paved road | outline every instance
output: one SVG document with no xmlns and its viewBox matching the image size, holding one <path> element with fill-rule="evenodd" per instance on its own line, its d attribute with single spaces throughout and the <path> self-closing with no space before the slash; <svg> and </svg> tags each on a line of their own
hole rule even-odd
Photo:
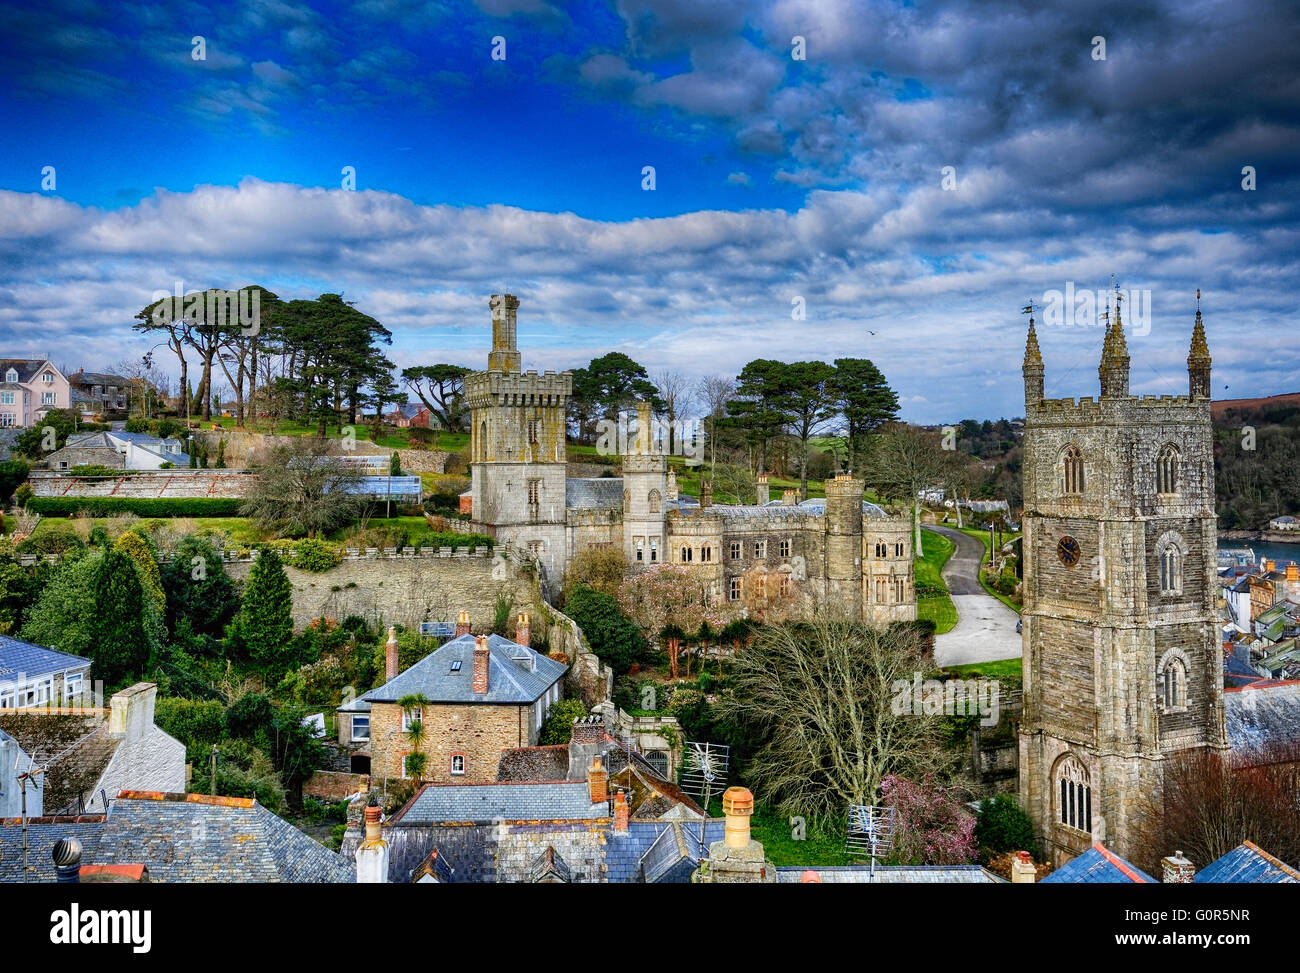
<svg viewBox="0 0 1300 973">
<path fill-rule="evenodd" d="M 1019 615 L 1000 601 L 987 593 L 979 582 L 977 573 L 985 550 L 980 540 L 950 528 L 926 526 L 924 530 L 942 534 L 957 544 L 954 553 L 943 569 L 942 576 L 948 587 L 958 615 L 958 624 L 949 632 L 935 637 L 935 658 L 939 665 L 956 665 L 1021 657 L 1021 635 L 1015 630 Z"/>
</svg>

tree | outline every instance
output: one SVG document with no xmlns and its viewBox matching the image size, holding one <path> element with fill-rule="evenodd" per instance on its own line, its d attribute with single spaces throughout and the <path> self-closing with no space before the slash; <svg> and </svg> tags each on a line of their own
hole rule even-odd
<svg viewBox="0 0 1300 973">
<path fill-rule="evenodd" d="M 382 431 L 385 407 L 390 403 L 395 403 L 399 393 L 399 389 L 390 372 L 381 370 L 371 381 L 371 390 L 367 401 L 375 408 L 374 417 L 372 423 L 371 440 L 377 442 Z"/>
<path fill-rule="evenodd" d="M 766 625 L 732 661 L 730 687 L 719 700 L 720 716 L 758 743 L 746 773 L 751 788 L 785 812 L 824 820 L 839 819 L 849 804 L 876 804 L 882 780 L 892 774 L 922 776 L 949 771 L 956 759 L 946 748 L 942 715 L 905 714 L 896 703 L 901 686 L 911 687 L 916 672 L 924 678 L 934 667 L 922 654 L 915 630 L 900 626 L 881 631 L 823 612 L 807 622 Z"/>
<path fill-rule="evenodd" d="M 757 454 L 757 473 L 768 470 L 768 451 L 770 442 L 794 419 L 790 406 L 790 373 L 786 364 L 775 360 L 757 359 L 746 364 L 737 379 L 734 398 L 727 403 L 728 423 L 744 431 L 746 438 Z"/>
<path fill-rule="evenodd" d="M 95 580 L 94 615 L 94 642 L 91 678 L 111 686 L 130 678 L 137 678 L 143 675 L 149 662 L 150 642 L 146 628 L 146 595 L 141 585 L 136 566 L 126 553 L 115 548 L 109 550 L 99 561 Z"/>
<path fill-rule="evenodd" d="M 586 716 L 587 710 L 580 699 L 560 699 L 551 705 L 542 728 L 538 741 L 540 746 L 567 744 L 571 741 L 573 722 Z"/>
<path fill-rule="evenodd" d="M 716 469 L 716 450 L 719 423 L 727 415 L 727 404 L 735 393 L 735 383 L 733 379 L 720 375 L 709 375 L 700 380 L 695 393 L 707 409 L 709 443 L 710 447 L 710 472 Z"/>
<path fill-rule="evenodd" d="M 836 372 L 834 388 L 838 410 L 845 420 L 845 441 L 850 471 L 858 472 L 865 457 L 868 436 L 885 423 L 896 421 L 898 408 L 897 395 L 878 368 L 869 359 L 839 358 L 834 361 Z"/>
<path fill-rule="evenodd" d="M 399 701 L 399 705 L 407 721 L 406 735 L 411 745 L 411 752 L 406 755 L 406 773 L 419 783 L 423 777 L 427 756 L 423 751 L 423 746 L 426 735 L 423 720 L 423 707 L 430 702 L 422 693 L 405 695 Z"/>
<path fill-rule="evenodd" d="M 443 363 L 429 366 L 418 366 L 404 369 L 400 376 L 406 385 L 441 423 L 441 427 L 451 432 L 463 431 L 468 412 L 464 389 L 464 378 L 474 370 L 467 367 Z"/>
<path fill-rule="evenodd" d="M 618 602 L 623 611 L 648 635 L 657 637 L 670 625 L 676 629 L 665 642 L 675 679 L 677 675 L 677 655 L 686 634 L 698 632 L 705 624 L 717 629 L 726 624 L 727 612 L 717 601 L 712 589 L 712 580 L 681 564 L 661 564 L 630 575 L 619 587 Z"/>
<path fill-rule="evenodd" d="M 668 426 L 665 446 L 669 454 L 680 452 L 680 444 L 675 441 L 678 430 L 677 425 L 680 418 L 689 408 L 692 393 L 690 381 L 684 373 L 671 369 L 663 369 L 655 375 L 654 380 L 659 398 L 663 405 L 663 413 Z"/>
<path fill-rule="evenodd" d="M 68 436 L 77 430 L 79 423 L 79 415 L 72 410 L 58 409 L 51 409 L 45 415 L 40 424 L 26 428 L 14 438 L 13 449 L 32 460 L 41 460 L 49 453 L 64 447 Z M 54 431 L 51 439 L 47 430 Z"/>
<path fill-rule="evenodd" d="M 570 399 L 570 419 L 577 425 L 578 437 L 583 442 L 595 442 L 597 420 L 603 418 L 613 419 L 618 413 L 628 410 L 640 399 L 650 400 L 656 411 L 663 412 L 664 405 L 655 386 L 649 379 L 645 368 L 623 353 L 611 352 L 590 362 L 589 367 L 576 369 L 573 374 L 573 393 Z"/>
<path fill-rule="evenodd" d="M 166 624 L 174 632 L 179 621 L 184 618 L 193 632 L 214 637 L 218 637 L 239 606 L 238 596 L 219 553 L 210 540 L 193 535 L 187 535 L 178 543 L 171 560 L 165 563 L 160 572 L 167 610 Z"/>
<path fill-rule="evenodd" d="M 87 608 L 96 604 L 96 591 L 101 557 L 97 555 L 65 555 L 53 569 L 47 581 L 40 590 L 35 606 L 28 609 L 22 629 L 22 639 L 74 655 L 91 658 L 100 627 L 98 619 Z"/>
<path fill-rule="evenodd" d="M 18 486 L 27 481 L 30 468 L 28 464 L 20 460 L 0 461 L 0 507 L 8 504 Z"/>
<path fill-rule="evenodd" d="M 1039 858 L 1039 851 L 1032 821 L 1020 806 L 1015 796 L 1008 794 L 1000 794 L 980 801 L 977 821 L 973 833 L 974 840 L 982 861 L 986 863 L 995 855 L 1006 852 L 1028 851 L 1034 859 Z"/>
<path fill-rule="evenodd" d="M 645 657 L 648 647 L 640 629 L 619 609 L 619 603 L 612 597 L 580 584 L 570 592 L 565 603 L 565 611 L 580 627 L 594 653 L 617 673 L 626 672 L 634 662 L 639 662 Z"/>
<path fill-rule="evenodd" d="M 583 585 L 617 598 L 619 587 L 627 575 L 628 569 L 626 557 L 622 551 L 614 548 L 587 548 L 574 555 L 567 564 L 564 579 L 566 593 L 577 586 Z"/>
<path fill-rule="evenodd" d="M 835 413 L 834 405 L 836 394 L 836 372 L 833 367 L 818 360 L 786 364 L 784 382 L 786 389 L 780 400 L 790 417 L 792 431 L 800 445 L 800 500 L 808 499 L 808 457 L 809 441 Z"/>
<path fill-rule="evenodd" d="M 868 473 L 869 481 L 879 492 L 898 500 L 906 500 L 913 512 L 914 549 L 918 556 L 923 552 L 920 514 L 922 503 L 921 494 L 942 479 L 946 460 L 937 435 L 902 423 L 891 423 L 872 438 L 869 453 Z"/>
<path fill-rule="evenodd" d="M 958 865 L 971 863 L 975 857 L 975 817 L 966 809 L 964 797 L 951 789 L 936 785 L 932 780 L 917 782 L 895 775 L 889 775 L 880 782 L 883 803 L 894 810 L 894 844 L 892 857 L 898 864 Z"/>
<path fill-rule="evenodd" d="M 358 492 L 362 476 L 356 468 L 332 453 L 328 440 L 296 438 L 272 448 L 259 465 L 259 476 L 247 493 L 241 507 L 241 514 L 255 520 L 259 526 L 286 536 L 313 536 L 345 526 L 358 516 L 365 502 Z"/>
<path fill-rule="evenodd" d="M 253 662 L 259 665 L 267 676 L 281 672 L 289 666 L 292 647 L 292 588 L 279 555 L 273 548 L 261 547 L 250 571 L 239 616 L 239 632 Z"/>
<path fill-rule="evenodd" d="M 302 723 L 307 713 L 295 707 L 282 706 L 275 711 L 268 730 L 268 742 L 272 761 L 285 786 L 287 799 L 291 807 L 300 808 L 302 804 L 302 786 L 325 762 L 325 749 L 309 727 Z"/>
<path fill-rule="evenodd" d="M 161 649 L 166 636 L 165 622 L 166 598 L 157 561 L 157 554 L 150 541 L 137 528 L 122 532 L 113 548 L 128 556 L 135 567 L 145 598 L 145 629 L 148 635 L 151 651 L 156 652 Z"/>
</svg>

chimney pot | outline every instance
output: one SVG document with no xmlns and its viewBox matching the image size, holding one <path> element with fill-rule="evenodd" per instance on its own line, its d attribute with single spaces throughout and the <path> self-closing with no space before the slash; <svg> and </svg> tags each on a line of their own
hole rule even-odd
<svg viewBox="0 0 1300 973">
<path fill-rule="evenodd" d="M 395 627 L 390 627 L 388 631 L 388 637 L 385 648 L 385 682 L 396 678 L 399 673 L 399 654 L 397 637 Z"/>
<path fill-rule="evenodd" d="M 750 842 L 750 818 L 754 809 L 754 800 L 751 790 L 741 787 L 730 787 L 723 793 L 722 804 L 725 821 L 725 830 L 724 837 L 727 848 L 740 849 L 746 848 Z"/>
<path fill-rule="evenodd" d="M 628 832 L 629 810 L 627 803 L 626 793 L 621 789 L 615 794 L 614 811 L 614 827 L 616 832 L 624 833 Z"/>
<path fill-rule="evenodd" d="M 531 639 L 530 618 L 529 613 L 525 611 L 520 611 L 517 616 L 516 623 L 515 642 L 520 645 L 527 646 L 531 646 Z"/>
<path fill-rule="evenodd" d="M 455 632 L 457 637 L 470 634 L 471 628 L 470 611 L 463 610 L 458 613 Z"/>
<path fill-rule="evenodd" d="M 1193 863 L 1184 856 L 1182 850 L 1177 850 L 1174 855 L 1162 859 L 1162 883 L 1167 884 L 1190 884 L 1194 882 L 1195 869 Z"/>
<path fill-rule="evenodd" d="M 1037 881 L 1037 870 L 1028 851 L 1018 851 L 1016 860 L 1012 863 L 1011 872 L 1011 880 L 1013 884 L 1031 884 Z"/>
<path fill-rule="evenodd" d="M 587 773 L 590 803 L 596 804 L 608 801 L 608 771 L 603 768 L 600 756 L 594 756 L 592 764 Z"/>
</svg>

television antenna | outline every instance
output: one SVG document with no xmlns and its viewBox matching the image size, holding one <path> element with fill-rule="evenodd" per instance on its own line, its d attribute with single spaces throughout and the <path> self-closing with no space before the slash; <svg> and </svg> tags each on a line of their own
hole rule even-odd
<svg viewBox="0 0 1300 973">
<path fill-rule="evenodd" d="M 866 805 L 849 805 L 846 845 L 846 855 L 851 858 L 869 857 L 873 879 L 877 860 L 888 856 L 893 849 L 894 839 L 894 809 L 890 807 Z"/>
</svg>

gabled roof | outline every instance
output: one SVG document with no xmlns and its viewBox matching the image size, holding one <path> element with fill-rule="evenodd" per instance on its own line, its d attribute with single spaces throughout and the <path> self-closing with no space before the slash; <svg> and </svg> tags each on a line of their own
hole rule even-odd
<svg viewBox="0 0 1300 973">
<path fill-rule="evenodd" d="M 1300 884 L 1300 872 L 1264 851 L 1250 841 L 1246 842 L 1205 867 L 1194 876 L 1194 882 L 1202 883 Z"/>
<path fill-rule="evenodd" d="M 499 821 L 566 821 L 609 819 L 610 810 L 608 801 L 591 803 L 587 782 L 531 782 L 467 784 L 427 784 L 392 819 L 393 826 L 413 826 L 449 823 L 489 823 Z"/>
<path fill-rule="evenodd" d="M 57 374 L 63 374 L 46 359 L 7 359 L 0 359 L 0 379 L 4 376 L 11 367 L 18 373 L 18 382 L 23 383 L 30 382 L 42 368 L 48 365 Z"/>
<path fill-rule="evenodd" d="M 531 882 L 536 883 L 547 881 L 566 883 L 571 882 L 571 872 L 568 865 L 553 846 L 548 846 L 542 854 L 531 863 L 529 870 L 529 878 Z"/>
<path fill-rule="evenodd" d="M 1234 687 L 1224 691 L 1225 726 L 1235 759 L 1249 759 L 1250 754 L 1261 750 L 1272 743 L 1282 745 L 1300 742 L 1300 682 L 1282 682 L 1262 681 L 1242 688 Z"/>
<path fill-rule="evenodd" d="M 106 711 L 88 709 L 80 712 L 40 711 L 18 712 L 10 710 L 0 711 L 0 727 L 15 739 L 33 762 L 47 767 L 38 784 L 43 791 L 43 809 L 47 814 L 76 813 L 81 810 L 79 799 L 96 785 L 123 741 L 110 735 Z"/>
<path fill-rule="evenodd" d="M 1099 842 L 1095 842 L 1091 848 L 1041 879 L 1040 884 L 1048 883 L 1069 884 L 1144 883 L 1156 884 L 1156 880 L 1106 848 Z"/>
<path fill-rule="evenodd" d="M 91 660 L 6 635 L 0 635 L 0 684 L 13 681 L 20 675 L 33 678 L 91 666 Z"/>
<path fill-rule="evenodd" d="M 488 635 L 489 661 L 488 693 L 473 692 L 473 659 L 476 642 L 475 635 L 467 634 L 449 641 L 385 684 L 360 695 L 358 703 L 396 702 L 407 696 L 422 694 L 431 703 L 527 704 L 536 701 L 564 674 L 568 666 L 498 635 Z M 365 709 L 352 703 L 350 710 Z"/>
</svg>

